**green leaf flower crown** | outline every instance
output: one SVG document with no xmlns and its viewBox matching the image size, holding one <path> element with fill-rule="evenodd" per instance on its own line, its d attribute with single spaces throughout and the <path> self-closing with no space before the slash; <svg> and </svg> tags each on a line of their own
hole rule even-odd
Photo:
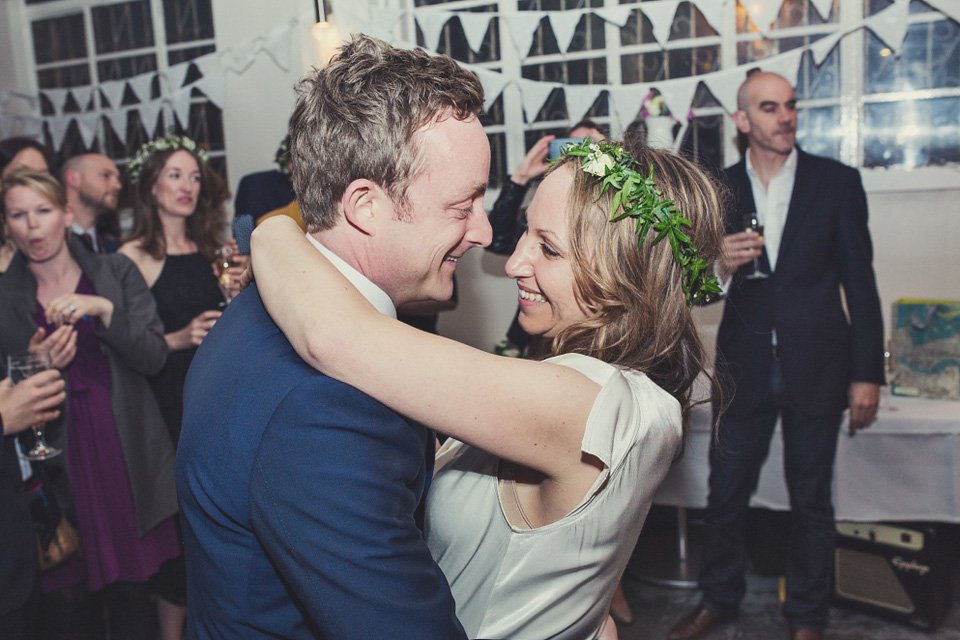
<svg viewBox="0 0 960 640">
<path fill-rule="evenodd" d="M 614 222 L 627 218 L 635 218 L 639 248 L 642 244 L 651 228 L 657 233 L 652 245 L 666 238 L 670 244 L 674 258 L 684 271 L 682 284 L 688 306 L 704 302 L 721 291 L 713 272 L 713 266 L 707 263 L 683 228 L 692 226 L 676 207 L 673 200 L 663 200 L 661 191 L 657 190 L 652 164 L 646 177 L 636 170 L 636 160 L 627 153 L 622 146 L 603 141 L 595 142 L 588 138 L 574 144 L 566 145 L 563 156 L 582 157 L 581 170 L 602 180 L 601 195 L 614 190 L 609 222 Z"/>
<path fill-rule="evenodd" d="M 191 152 L 204 164 L 208 164 L 209 158 L 205 151 L 199 147 L 195 141 L 185 136 L 171 136 L 151 141 L 141 146 L 128 162 L 126 167 L 130 183 L 137 183 L 144 164 L 154 153 L 171 150 L 175 151 L 186 150 Z"/>
</svg>

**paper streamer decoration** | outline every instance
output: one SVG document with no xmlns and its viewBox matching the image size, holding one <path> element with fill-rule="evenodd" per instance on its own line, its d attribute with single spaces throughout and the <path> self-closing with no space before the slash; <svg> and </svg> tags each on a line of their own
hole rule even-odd
<svg viewBox="0 0 960 640">
<path fill-rule="evenodd" d="M 679 0 L 663 0 L 665 1 L 645 3 L 640 7 L 643 13 L 651 22 L 655 39 L 662 45 L 666 45 L 669 39 L 673 22 L 679 2 Z"/>
<path fill-rule="evenodd" d="M 635 7 L 627 5 L 621 5 L 617 6 L 592 9 L 592 12 L 600 17 L 605 21 L 609 23 L 614 24 L 622 28 L 626 25 L 634 11 Z"/>
<path fill-rule="evenodd" d="M 416 20 L 419 25 L 426 44 L 432 51 L 436 51 L 439 47 L 438 46 L 443 27 L 452 16 L 451 12 L 439 11 L 431 12 L 419 12 L 416 16 Z"/>
<path fill-rule="evenodd" d="M 694 3 L 696 7 L 715 31 L 720 34 L 728 0 L 707 0 Z"/>
<path fill-rule="evenodd" d="M 52 143 L 52 148 L 56 150 L 61 147 L 69 126 L 72 121 L 72 117 L 60 117 L 47 118 L 46 120 Z"/>
<path fill-rule="evenodd" d="M 522 59 L 526 58 L 532 46 L 534 36 L 543 18 L 543 14 L 539 12 L 515 12 L 501 15 L 501 25 L 505 20 L 512 40 L 519 56 Z"/>
<path fill-rule="evenodd" d="M 523 106 L 527 122 L 533 122 L 549 96 L 554 89 L 562 86 L 557 83 L 538 82 L 530 80 L 523 79 L 517 82 L 517 85 L 520 90 L 522 98 Z"/>
<path fill-rule="evenodd" d="M 508 83 L 504 75 L 500 73 L 496 73 L 480 68 L 471 69 L 478 77 L 484 89 L 484 101 L 483 109 L 486 113 L 502 92 Z"/>
<path fill-rule="evenodd" d="M 272 29 L 267 35 L 263 44 L 263 49 L 273 60 L 282 71 L 287 72 L 291 68 L 292 56 L 290 46 L 294 23 L 289 22 Z"/>
<path fill-rule="evenodd" d="M 369 18 L 367 32 L 372 36 L 388 41 L 392 40 L 392 34 L 394 29 L 401 19 L 404 14 L 402 11 L 388 7 L 381 6 L 371 13 Z M 334 10 L 334 15 L 338 16 L 338 22 L 341 15 L 341 9 L 338 8 Z M 359 24 L 364 24 L 361 20 Z"/>
<path fill-rule="evenodd" d="M 92 105 L 90 105 L 92 97 L 93 87 L 88 85 L 71 88 L 71 91 L 77 104 L 78 104 L 80 111 L 85 111 Z"/>
<path fill-rule="evenodd" d="M 700 76 L 714 97 L 729 114 L 737 110 L 737 95 L 740 85 L 746 77 L 745 69 L 739 68 L 729 69 Z"/>
<path fill-rule="evenodd" d="M 908 26 L 910 0 L 897 0 L 889 8 L 865 20 L 863 25 L 868 28 L 892 50 L 896 57 L 899 57 Z"/>
<path fill-rule="evenodd" d="M 255 61 L 257 55 L 262 49 L 263 38 L 255 37 L 231 48 L 230 51 L 234 57 L 234 63 L 228 68 L 238 74 L 244 73 Z"/>
<path fill-rule="evenodd" d="M 492 13 L 458 12 L 457 16 L 459 19 L 469 46 L 475 52 L 479 53 L 483 43 L 485 35 L 489 29 Z"/>
<path fill-rule="evenodd" d="M 217 53 L 211 53 L 196 59 L 192 60 L 197 66 L 203 77 L 195 83 L 195 86 L 200 89 L 213 104 L 222 109 L 224 105 L 225 92 L 224 77 L 219 65 L 219 58 Z"/>
<path fill-rule="evenodd" d="M 171 108 L 180 124 L 184 129 L 188 129 L 191 103 L 192 88 L 190 86 L 183 87 L 170 94 L 168 98 Z"/>
<path fill-rule="evenodd" d="M 770 30 L 771 25 L 780 12 L 782 5 L 782 0 L 763 0 L 761 1 L 748 1 L 743 4 L 751 21 L 762 34 L 767 34 Z"/>
<path fill-rule="evenodd" d="M 649 85 L 645 84 L 612 86 L 608 88 L 611 111 L 616 114 L 620 125 L 619 129 L 623 129 L 637 118 L 641 108 L 643 99 L 649 91 Z"/>
<path fill-rule="evenodd" d="M 659 91 L 674 118 L 684 122 L 692 104 L 694 94 L 701 78 L 695 76 L 686 78 L 680 78 L 658 83 L 653 83 L 654 87 Z"/>
<path fill-rule="evenodd" d="M 62 116 L 63 112 L 69 92 L 69 89 L 54 88 L 43 89 L 42 92 L 52 104 L 56 117 Z"/>
<path fill-rule="evenodd" d="M 84 147 L 87 149 L 91 148 L 95 139 L 101 118 L 101 114 L 97 111 L 79 114 L 76 118 L 76 120 Z"/>
<path fill-rule="evenodd" d="M 185 62 L 168 67 L 164 74 L 167 84 L 168 92 L 174 92 L 180 89 L 183 85 L 183 83 L 190 66 L 190 62 Z"/>
<path fill-rule="evenodd" d="M 825 21 L 829 18 L 830 12 L 833 4 L 833 0 L 809 0 L 823 19 Z"/>
<path fill-rule="evenodd" d="M 797 48 L 782 54 L 777 55 L 757 62 L 759 66 L 762 70 L 778 74 L 785 78 L 794 88 L 797 84 L 800 64 L 805 50 L 801 48 Z"/>
<path fill-rule="evenodd" d="M 141 104 L 151 100 L 151 86 L 153 78 L 156 74 L 155 72 L 144 73 L 127 79 L 128 84 L 138 99 Z"/>
<path fill-rule="evenodd" d="M 833 49 L 845 33 L 839 31 L 824 37 L 813 43 L 810 47 L 813 56 L 814 62 L 817 66 L 821 65 L 827 56 Z"/>
<path fill-rule="evenodd" d="M 136 107 L 140 115 L 141 123 L 146 131 L 148 138 L 153 138 L 156 128 L 158 120 L 163 104 L 162 100 L 155 100 L 142 103 Z"/>
<path fill-rule="evenodd" d="M 599 97 L 599 94 L 605 90 L 605 85 L 566 85 L 564 88 L 568 117 L 571 125 L 582 120 L 587 111 L 590 109 Z"/>
<path fill-rule="evenodd" d="M 566 53 L 569 48 L 576 31 L 577 26 L 584 17 L 583 12 L 573 11 L 567 12 L 548 12 L 550 24 L 557 42 L 559 49 L 561 53 Z"/>
<path fill-rule="evenodd" d="M 127 135 L 128 109 L 121 108 L 107 110 L 103 113 L 107 118 L 111 127 L 123 145 L 126 145 Z"/>
<path fill-rule="evenodd" d="M 98 87 L 112 109 L 119 109 L 121 106 L 124 92 L 126 85 L 126 81 L 122 80 L 118 81 L 110 81 L 101 83 Z"/>
</svg>

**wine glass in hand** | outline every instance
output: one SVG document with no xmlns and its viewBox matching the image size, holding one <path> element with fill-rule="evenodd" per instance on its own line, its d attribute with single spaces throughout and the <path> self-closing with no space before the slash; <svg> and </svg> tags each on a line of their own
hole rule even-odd
<svg viewBox="0 0 960 640">
<path fill-rule="evenodd" d="M 236 250 L 230 243 L 217 250 L 216 255 L 215 269 L 218 277 L 221 289 L 227 303 L 233 298 L 232 275 L 229 270 L 237 264 L 235 260 Z"/>
<path fill-rule="evenodd" d="M 762 237 L 763 233 L 763 225 L 759 220 L 756 213 L 748 213 L 743 216 L 743 221 L 744 229 L 754 231 Z M 759 262 L 758 257 L 753 257 L 754 271 L 746 276 L 747 279 L 760 279 L 767 278 L 769 274 L 763 273 L 759 268 Z"/>
<path fill-rule="evenodd" d="M 33 353 L 29 351 L 8 355 L 7 370 L 12 382 L 17 384 L 38 373 L 52 368 L 49 353 Z M 35 437 L 35 445 L 23 456 L 29 460 L 43 460 L 54 457 L 63 453 L 60 449 L 48 445 L 44 439 L 43 424 L 33 425 Z"/>
</svg>

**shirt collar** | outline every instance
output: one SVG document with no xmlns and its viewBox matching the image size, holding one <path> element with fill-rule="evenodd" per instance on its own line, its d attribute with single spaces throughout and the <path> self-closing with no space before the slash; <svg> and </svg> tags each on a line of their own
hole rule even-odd
<svg viewBox="0 0 960 640">
<path fill-rule="evenodd" d="M 360 292 L 381 314 L 391 317 L 396 319 L 396 309 L 391 299 L 385 292 L 357 270 L 321 243 L 309 233 L 305 236 L 322 255 L 326 257 Z"/>
<path fill-rule="evenodd" d="M 797 166 L 798 158 L 797 148 L 793 147 L 784 164 L 781 168 L 776 177 L 787 174 L 795 175 Z M 745 154 L 746 162 L 746 169 L 749 177 L 755 179 L 760 178 L 753 166 L 751 159 L 751 155 L 748 150 Z"/>
</svg>

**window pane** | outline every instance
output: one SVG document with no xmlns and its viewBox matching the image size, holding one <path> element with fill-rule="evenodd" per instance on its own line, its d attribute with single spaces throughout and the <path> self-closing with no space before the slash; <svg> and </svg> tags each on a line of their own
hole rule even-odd
<svg viewBox="0 0 960 640">
<path fill-rule="evenodd" d="M 102 54 L 154 46 L 153 27 L 149 2 L 145 0 L 117 4 L 92 7 L 92 15 L 97 52 Z"/>
<path fill-rule="evenodd" d="M 960 96 L 936 99 L 870 104 L 865 107 L 864 128 L 864 167 L 885 167 L 898 166 L 907 168 L 952 162 L 960 162 L 960 128 L 956 127 L 960 119 Z"/>
<path fill-rule="evenodd" d="M 214 38 L 212 9 L 210 0 L 163 0 L 167 42 L 171 44 Z"/>
<path fill-rule="evenodd" d="M 830 106 L 798 110 L 797 144 L 806 152 L 839 160 L 842 137 L 842 130 L 840 124 L 840 108 L 836 106 Z"/>
<path fill-rule="evenodd" d="M 32 26 L 35 59 L 37 64 L 41 64 L 65 60 L 69 60 L 86 57 L 87 53 L 83 17 L 81 13 L 58 17 L 33 21 Z"/>
<path fill-rule="evenodd" d="M 796 91 L 798 98 L 802 100 L 813 99 L 840 98 L 841 94 L 840 59 L 839 48 L 834 48 L 822 63 L 818 66 L 814 64 L 813 57 L 810 52 L 805 53 L 801 62 Z"/>
</svg>

